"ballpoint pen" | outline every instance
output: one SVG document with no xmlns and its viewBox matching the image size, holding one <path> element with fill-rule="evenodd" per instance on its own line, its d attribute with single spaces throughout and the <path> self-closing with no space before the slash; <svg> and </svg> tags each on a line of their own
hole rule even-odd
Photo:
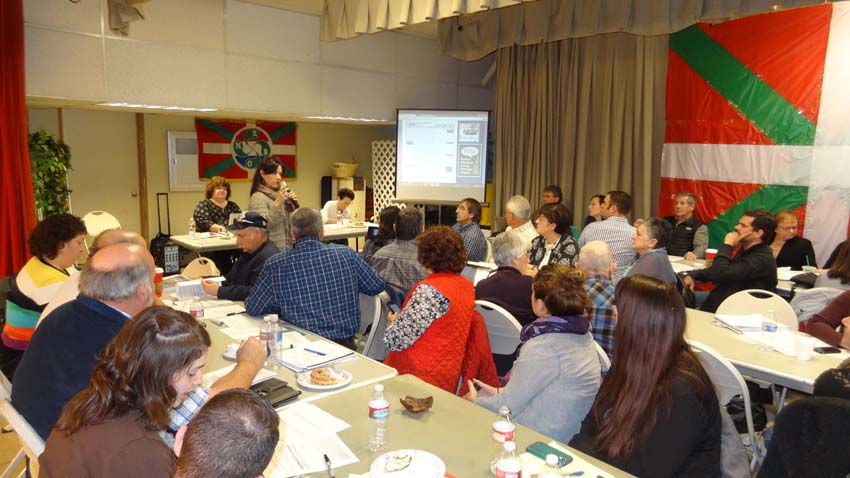
<svg viewBox="0 0 850 478">
<path fill-rule="evenodd" d="M 237 311 L 231 312 L 226 314 L 226 316 L 231 316 L 243 314 L 245 313 L 245 310 L 241 310 L 243 311 Z"/>
<path fill-rule="evenodd" d="M 335 478 L 333 472 L 331 461 L 327 455 L 328 454 L 324 454 L 323 456 L 326 464 L 328 476 L 328 478 Z"/>
<path fill-rule="evenodd" d="M 307 348 L 305 348 L 302 350 L 321 356 L 325 356 L 327 355 L 323 352 Z"/>
</svg>

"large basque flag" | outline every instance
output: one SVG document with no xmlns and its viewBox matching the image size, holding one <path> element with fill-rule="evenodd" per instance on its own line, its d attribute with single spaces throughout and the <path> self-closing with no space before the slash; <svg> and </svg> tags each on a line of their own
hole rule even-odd
<svg viewBox="0 0 850 478">
<path fill-rule="evenodd" d="M 701 23 L 671 35 L 667 84 L 666 135 L 663 155 L 659 214 L 672 214 L 673 196 L 677 191 L 691 191 L 698 196 L 697 217 L 708 225 L 711 246 L 717 247 L 747 209 L 765 208 L 774 212 L 784 209 L 794 210 L 800 221 L 799 232 L 813 241 L 819 262 L 823 264 L 834 246 L 847 237 L 850 196 L 850 62 L 844 58 L 850 49 L 850 2 L 841 2 L 754 16 L 712 25 Z"/>
<path fill-rule="evenodd" d="M 220 176 L 233 180 L 248 179 L 253 176 L 253 171 L 264 157 L 275 156 L 283 163 L 283 177 L 288 178 L 296 178 L 296 123 L 286 123 L 266 121 L 236 121 L 230 120 L 220 121 L 196 118 L 196 130 L 198 146 L 198 172 L 200 180 Z"/>
</svg>

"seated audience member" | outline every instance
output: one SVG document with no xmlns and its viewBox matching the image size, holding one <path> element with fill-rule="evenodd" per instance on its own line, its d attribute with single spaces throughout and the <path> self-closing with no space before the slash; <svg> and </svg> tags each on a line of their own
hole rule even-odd
<svg viewBox="0 0 850 478">
<path fill-rule="evenodd" d="M 147 243 L 138 233 L 119 229 L 109 229 L 102 232 L 95 237 L 89 250 L 89 257 L 93 256 L 97 251 L 112 244 L 125 243 L 135 244 L 143 248 L 147 248 Z M 80 274 L 74 274 L 67 281 L 63 282 L 61 286 L 54 296 L 44 309 L 39 318 L 39 324 L 54 310 L 63 304 L 73 300 L 79 295 Z"/>
<path fill-rule="evenodd" d="M 809 321 L 807 328 L 808 333 L 832 346 L 840 347 L 850 351 L 850 290 L 841 293 L 820 312 L 814 315 Z M 839 331 L 835 331 L 838 327 Z"/>
<path fill-rule="evenodd" d="M 530 259 L 531 264 L 538 269 L 549 264 L 574 265 L 577 257 L 579 248 L 577 243 L 571 235 L 570 226 L 572 222 L 572 214 L 567 207 L 562 204 L 552 204 L 542 206 L 535 220 L 538 236 L 531 242 Z"/>
<path fill-rule="evenodd" d="M 85 225 L 79 218 L 70 214 L 55 214 L 47 217 L 32 230 L 28 239 L 29 252 L 33 256 L 11 280 L 11 288 L 6 297 L 6 319 L 2 329 L 0 349 L 0 371 L 11 380 L 35 330 L 40 314 L 70 275 L 67 269 L 71 268 L 84 249 Z"/>
<path fill-rule="evenodd" d="M 200 386 L 210 340 L 205 328 L 188 314 L 160 306 L 146 309 L 129 321 L 98 356 L 92 372 L 89 385 L 69 401 L 45 444 L 45 452 L 39 457 L 40 477 L 122 477 L 171 478 L 175 463 L 173 453 L 158 435 L 168 427 L 170 410 L 184 401 L 192 390 Z"/>
<path fill-rule="evenodd" d="M 394 226 L 400 210 L 397 206 L 387 206 L 379 213 L 378 223 L 379 227 L 377 237 L 373 238 L 367 237 L 365 241 L 361 256 L 366 263 L 370 263 L 372 256 L 381 248 L 392 242 L 395 237 Z"/>
<path fill-rule="evenodd" d="M 580 270 L 561 265 L 548 265 L 543 267 L 535 277 L 531 302 L 535 313 L 539 318 L 523 327 L 521 334 L 522 345 L 507 386 L 498 389 L 474 380 L 481 388 L 477 393 L 471 382 L 466 398 L 494 412 L 504 405 L 510 407 L 513 417 L 517 422 L 562 442 L 567 442 L 579 429 L 580 424 L 593 402 L 599 388 L 601 368 L 589 330 L 590 324 L 586 311 L 590 300 L 583 287 L 584 275 Z"/>
<path fill-rule="evenodd" d="M 214 233 L 221 232 L 225 232 L 229 221 L 230 214 L 240 213 L 242 209 L 234 202 L 229 200 L 231 193 L 231 188 L 228 180 L 219 176 L 214 176 L 207 184 L 205 189 L 206 193 L 206 198 L 197 204 L 193 215 L 196 225 L 196 232 L 209 232 Z"/>
<path fill-rule="evenodd" d="M 505 215 L 508 226 L 506 231 L 516 231 L 526 238 L 529 243 L 538 235 L 535 225 L 531 220 L 531 207 L 529 201 L 524 197 L 520 195 L 510 197 L 506 204 L 506 211 Z"/>
<path fill-rule="evenodd" d="M 589 223 L 597 222 L 602 220 L 601 208 L 604 201 L 605 195 L 595 195 L 592 196 L 588 205 L 588 214 L 585 218 L 582 225 L 583 230 Z"/>
<path fill-rule="evenodd" d="M 456 218 L 457 222 L 452 227 L 462 238 L 466 248 L 468 260 L 478 262 L 486 260 L 487 250 L 486 240 L 479 226 L 481 216 L 482 208 L 479 202 L 473 198 L 466 198 L 459 203 L 456 209 Z"/>
<path fill-rule="evenodd" d="M 562 189 L 558 186 L 553 184 L 547 186 L 543 189 L 542 198 L 542 205 L 551 204 L 558 204 L 562 202 L 563 196 Z"/>
<path fill-rule="evenodd" d="M 267 314 L 278 314 L 279 318 L 353 349 L 354 345 L 353 337 L 360 325 L 360 311 L 358 293 L 374 296 L 381 292 L 385 285 L 383 279 L 351 249 L 345 246 L 320 242 L 323 236 L 322 218 L 318 210 L 302 206 L 291 215 L 292 234 L 295 243 L 291 251 L 275 255 L 267 261 L 258 281 L 245 302 L 246 310 L 249 315 L 260 316 Z"/>
<path fill-rule="evenodd" d="M 42 438 L 46 439 L 66 403 L 76 394 L 86 387 L 97 355 L 131 317 L 153 303 L 153 259 L 146 249 L 132 243 L 117 243 L 98 250 L 84 266 L 80 276 L 80 293 L 77 298 L 59 307 L 45 318 L 34 334 L 30 345 L 22 360 L 13 384 L 12 403 Z M 209 394 L 228 388 L 248 386 L 265 361 L 265 348 L 254 338 L 244 342 L 237 353 L 237 364 L 232 372 L 218 380 L 210 390 Z M 183 419 L 192 416 L 178 409 L 179 413 L 173 417 L 175 432 Z M 206 390 L 200 390 L 203 396 L 193 393 L 191 399 L 202 404 L 206 397 Z"/>
<path fill-rule="evenodd" d="M 850 400 L 850 358 L 844 360 L 835 368 L 828 369 L 820 374 L 815 380 L 812 394 L 815 396 L 823 396 L 839 398 Z"/>
<path fill-rule="evenodd" d="M 193 216 L 196 226 L 196 231 L 202 233 L 206 232 L 215 233 L 226 232 L 226 227 L 229 223 L 230 215 L 242 212 L 240 208 L 235 202 L 228 200 L 231 196 L 231 187 L 228 180 L 219 176 L 215 176 L 206 184 L 206 198 L 197 204 Z M 232 266 L 234 251 L 227 250 L 223 251 L 213 251 L 205 253 L 218 267 L 222 274 L 226 274 Z"/>
<path fill-rule="evenodd" d="M 537 317 L 531 307 L 530 297 L 532 292 L 532 280 L 529 271 L 528 244 L 523 235 L 517 231 L 511 231 L 498 235 L 493 242 L 493 258 L 498 268 L 488 277 L 479 281 L 475 288 L 475 300 L 486 300 L 502 307 L 509 312 L 523 325 L 534 321 Z"/>
<path fill-rule="evenodd" d="M 685 308 L 680 294 L 671 284 L 649 277 L 637 275 L 624 278 L 616 287 L 618 314 L 615 347 L 615 359 L 578 434 L 569 442 L 570 446 L 634 475 L 644 477 L 720 477 L 721 435 L 722 426 L 719 403 L 711 381 L 684 339 Z"/>
<path fill-rule="evenodd" d="M 663 218 L 672 226 L 672 233 L 667 248 L 668 254 L 676 256 L 681 256 L 690 261 L 697 259 L 703 259 L 708 245 L 708 228 L 695 217 L 693 213 L 696 205 L 696 196 L 689 192 L 680 192 L 675 195 L 674 215 Z"/>
<path fill-rule="evenodd" d="M 613 360 L 614 344 L 616 325 L 616 308 L 614 304 L 614 297 L 615 289 L 610 280 L 612 269 L 617 266 L 613 261 L 611 252 L 607 244 L 602 241 L 592 241 L 582 247 L 576 267 L 583 270 L 585 274 L 585 289 L 591 299 L 591 303 L 588 309 L 591 323 L 591 330 L 594 340 L 599 344 L 609 357 Z"/>
<path fill-rule="evenodd" d="M 768 245 L 772 240 L 776 223 L 773 217 L 767 210 L 759 209 L 745 212 L 734 229 L 725 236 L 724 241 L 713 261 L 711 267 L 688 272 L 683 280 L 685 285 L 693 290 L 696 282 L 712 281 L 716 286 L 700 306 L 701 310 L 715 312 L 718 306 L 728 297 L 738 291 L 749 289 L 775 290 L 777 282 L 776 263 Z M 740 243 L 740 248 L 733 258 L 733 252 Z"/>
<path fill-rule="evenodd" d="M 390 351 L 384 363 L 397 369 L 399 374 L 409 373 L 454 394 L 458 382 L 470 329 L 474 305 L 474 289 L 471 281 L 460 275 L 467 261 L 465 247 L 460 235 L 454 230 L 444 226 L 436 226 L 426 230 L 418 237 L 418 258 L 430 275 L 411 291 L 401 312 L 388 314 L 388 321 L 384 341 Z"/>
<path fill-rule="evenodd" d="M 208 401 L 189 424 L 178 431 L 173 451 L 178 456 L 174 478 L 248 478 L 261 477 L 272 458 L 279 439 L 279 418 L 274 408 L 263 398 L 251 391 L 237 389 L 222 392 Z"/>
<path fill-rule="evenodd" d="M 815 283 L 814 287 L 828 287 L 846 290 L 850 288 L 850 247 L 849 242 L 844 241 L 832 264 L 827 270 L 821 271 Z"/>
<path fill-rule="evenodd" d="M 422 231 L 423 216 L 421 212 L 413 207 L 408 207 L 398 213 L 394 228 L 396 240 L 378 250 L 372 257 L 370 264 L 385 281 L 387 290 L 392 300 L 397 304 L 401 305 L 411 289 L 419 282 L 425 278 L 428 273 L 418 260 L 417 246 L 413 239 Z"/>
<path fill-rule="evenodd" d="M 323 224 L 334 224 L 342 220 L 349 220 L 352 212 L 347 208 L 355 198 L 355 194 L 351 189 L 345 188 L 340 188 L 337 193 L 337 201 L 327 201 L 321 211 Z"/>
<path fill-rule="evenodd" d="M 810 265 L 817 266 L 815 255 L 811 241 L 797 235 L 798 219 L 792 211 L 784 210 L 777 213 L 775 217 L 777 225 L 775 237 L 770 246 L 772 253 L 776 260 L 777 267 L 789 267 L 793 270 L 802 270 L 802 266 Z"/>
<path fill-rule="evenodd" d="M 621 278 L 636 259 L 636 255 L 631 245 L 633 236 L 635 232 L 635 228 L 629 224 L 626 218 L 631 209 L 632 199 L 630 195 L 622 191 L 610 191 L 606 195 L 601 208 L 602 221 L 588 224 L 582 232 L 578 241 L 579 246 L 582 247 L 589 242 L 596 240 L 601 240 L 607 243 L 612 253 L 617 267 L 614 271 L 612 279 L 615 284 Z"/>
<path fill-rule="evenodd" d="M 222 285 L 219 281 L 206 280 L 202 281 L 202 287 L 206 293 L 218 298 L 238 301 L 246 298 L 257 281 L 265 264 L 268 259 L 279 252 L 274 243 L 270 241 L 267 229 L 267 220 L 257 212 L 247 211 L 233 224 L 228 226 L 228 230 L 233 232 L 236 237 L 236 244 L 243 251 L 231 269 L 225 276 L 226 282 Z"/>
<path fill-rule="evenodd" d="M 675 286 L 677 282 L 677 277 L 671 266 L 665 247 L 671 232 L 671 227 L 668 222 L 657 218 L 648 218 L 636 227 L 636 232 L 633 238 L 633 247 L 640 257 L 626 274 L 633 275 L 642 274 L 668 282 Z"/>
<path fill-rule="evenodd" d="M 823 267 L 825 269 L 831 268 L 835 261 L 841 249 L 848 241 L 845 240 L 840 243 L 834 248 L 826 262 Z"/>
</svg>

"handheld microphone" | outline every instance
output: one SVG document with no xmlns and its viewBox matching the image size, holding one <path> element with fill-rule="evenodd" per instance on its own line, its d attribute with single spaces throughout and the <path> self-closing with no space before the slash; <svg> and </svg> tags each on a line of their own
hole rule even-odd
<svg viewBox="0 0 850 478">
<path fill-rule="evenodd" d="M 299 202 L 294 199 L 290 198 L 286 200 L 286 201 L 291 203 L 296 209 L 300 207 Z M 285 181 L 281 181 L 280 186 L 282 188 L 287 192 L 291 191 L 287 188 L 287 184 Z"/>
</svg>

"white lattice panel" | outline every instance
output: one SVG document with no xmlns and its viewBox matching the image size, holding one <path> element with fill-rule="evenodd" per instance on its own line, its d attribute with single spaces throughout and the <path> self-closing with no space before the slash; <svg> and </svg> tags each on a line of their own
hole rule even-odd
<svg viewBox="0 0 850 478">
<path fill-rule="evenodd" d="M 393 204 L 396 175 L 396 140 L 376 140 L 372 142 L 372 161 L 373 183 L 374 189 L 373 196 L 374 210 L 376 217 L 383 208 Z"/>
</svg>

